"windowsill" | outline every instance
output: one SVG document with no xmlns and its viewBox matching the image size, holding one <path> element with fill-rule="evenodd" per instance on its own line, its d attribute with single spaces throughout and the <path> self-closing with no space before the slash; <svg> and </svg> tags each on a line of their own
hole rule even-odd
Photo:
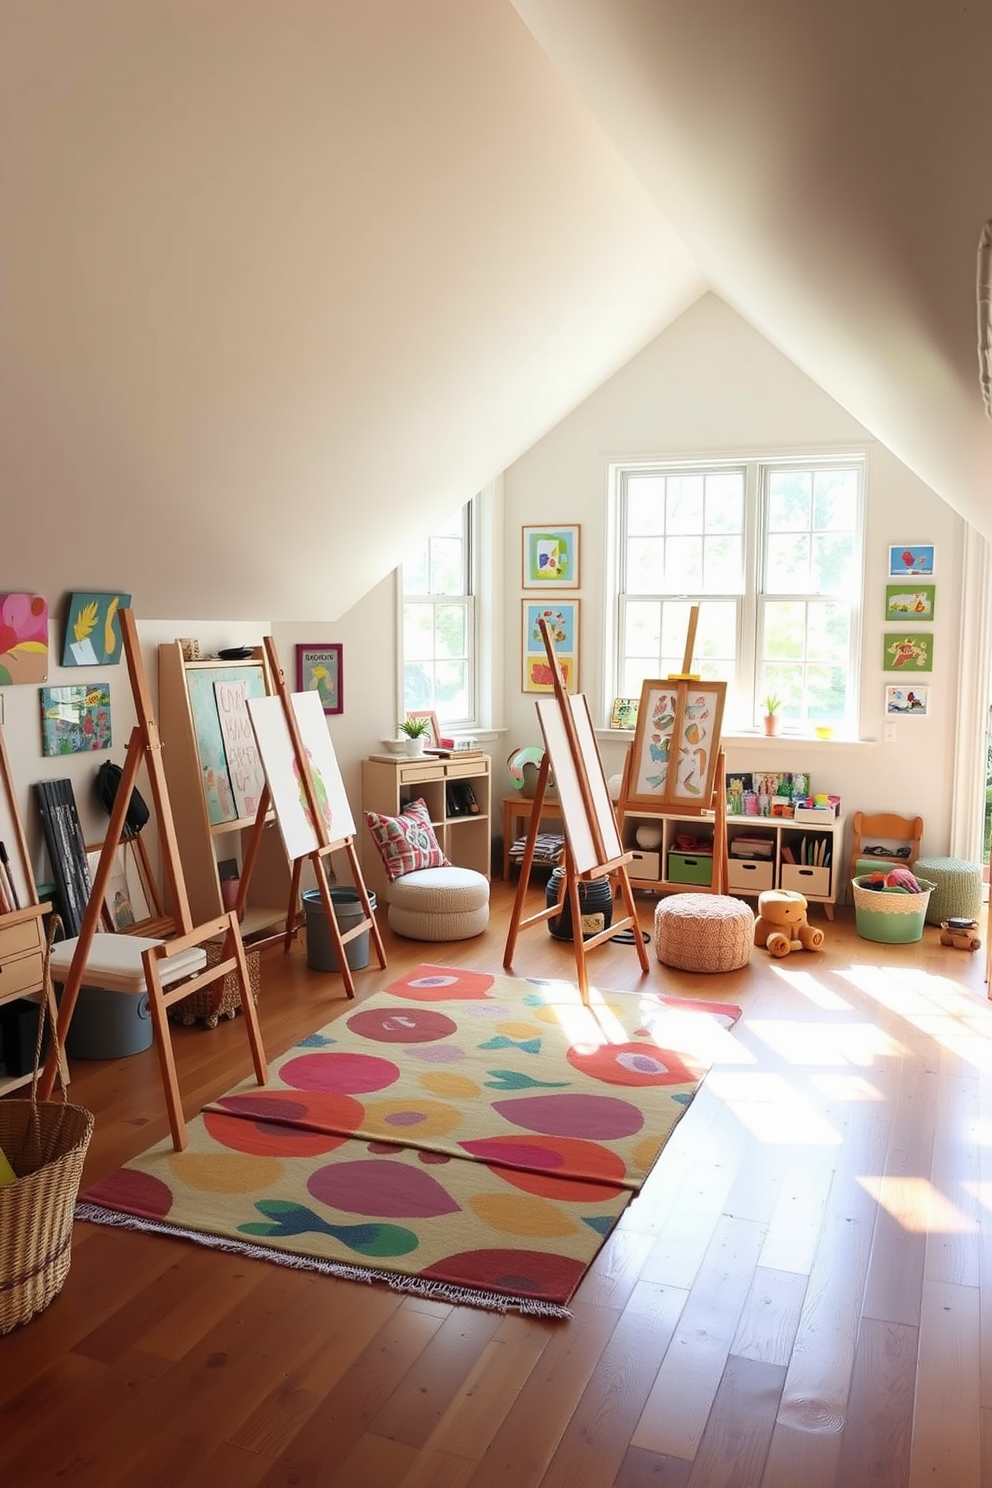
<svg viewBox="0 0 992 1488">
<path fill-rule="evenodd" d="M 723 733 L 720 740 L 724 746 L 731 745 L 735 747 L 759 746 L 764 750 L 778 746 L 794 746 L 799 743 L 803 748 L 812 747 L 818 750 L 839 748 L 856 749 L 875 746 L 882 741 L 875 739 L 857 739 L 844 736 L 836 736 L 829 739 L 820 739 L 814 735 L 784 730 L 775 735 L 766 735 L 762 732 L 754 731 Z M 634 731 L 603 728 L 595 729 L 597 740 L 612 740 L 625 745 L 632 742 L 635 736 Z"/>
</svg>

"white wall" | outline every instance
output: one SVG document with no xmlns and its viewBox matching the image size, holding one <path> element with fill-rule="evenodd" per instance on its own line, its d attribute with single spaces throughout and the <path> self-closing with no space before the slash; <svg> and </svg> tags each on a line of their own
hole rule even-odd
<svg viewBox="0 0 992 1488">
<path fill-rule="evenodd" d="M 964 521 L 838 405 L 715 296 L 708 294 L 504 474 L 506 553 L 519 550 L 519 528 L 526 523 L 580 522 L 581 687 L 597 721 L 605 721 L 603 633 L 605 626 L 607 466 L 617 460 L 868 448 L 869 461 L 860 743 L 739 736 L 727 739 L 728 769 L 792 768 L 810 771 L 815 788 L 842 795 L 845 810 L 891 810 L 925 817 L 924 852 L 944 854 L 948 848 L 953 768 Z M 935 644 L 936 670 L 929 676 L 931 715 L 925 719 L 898 720 L 896 743 L 882 744 L 884 674 L 881 667 L 887 546 L 904 542 L 937 544 Z M 508 659 L 506 694 L 507 749 L 540 742 L 533 697 L 523 693 Z M 505 626 L 506 657 L 520 656 L 520 573 L 508 569 Z M 624 747 L 606 735 L 599 740 L 607 774 L 621 771 Z"/>
</svg>

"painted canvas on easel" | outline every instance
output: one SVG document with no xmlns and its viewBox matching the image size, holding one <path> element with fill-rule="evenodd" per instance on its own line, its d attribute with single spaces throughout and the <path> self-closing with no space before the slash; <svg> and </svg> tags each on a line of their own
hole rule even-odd
<svg viewBox="0 0 992 1488">
<path fill-rule="evenodd" d="M 210 825 L 218 825 L 233 822 L 240 818 L 227 757 L 218 704 L 217 685 L 222 684 L 243 684 L 248 697 L 264 696 L 266 692 L 265 671 L 261 664 L 246 666 L 217 666 L 194 664 L 186 669 L 186 682 L 204 793 Z"/>
<path fill-rule="evenodd" d="M 248 699 L 248 710 L 287 855 L 292 862 L 314 851 L 320 844 L 311 815 L 281 698 L 274 696 Z M 290 701 L 310 769 L 318 805 L 331 843 L 355 835 L 355 825 L 318 694 L 313 691 L 291 695 Z"/>
<path fill-rule="evenodd" d="M 665 806 L 674 805 L 696 812 L 710 808 L 719 751 L 726 683 L 676 678 L 649 680 L 643 683 L 634 743 L 628 800 Z"/>
</svg>

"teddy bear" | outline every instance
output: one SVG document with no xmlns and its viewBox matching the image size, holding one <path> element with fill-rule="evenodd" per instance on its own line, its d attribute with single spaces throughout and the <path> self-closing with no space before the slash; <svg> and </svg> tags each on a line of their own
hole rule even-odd
<svg viewBox="0 0 992 1488">
<path fill-rule="evenodd" d="M 754 938 L 755 945 L 766 947 L 771 955 L 781 959 L 794 950 L 804 949 L 811 951 L 819 950 L 824 942 L 824 931 L 809 924 L 807 917 L 807 900 L 800 892 L 791 890 L 765 890 L 758 897 L 758 916 L 755 923 Z"/>
</svg>

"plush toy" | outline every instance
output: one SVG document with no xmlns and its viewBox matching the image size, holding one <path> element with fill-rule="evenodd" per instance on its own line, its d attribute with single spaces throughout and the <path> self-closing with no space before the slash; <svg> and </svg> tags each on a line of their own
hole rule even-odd
<svg viewBox="0 0 992 1488">
<path fill-rule="evenodd" d="M 791 890 L 766 890 L 758 896 L 758 916 L 755 923 L 754 940 L 757 946 L 766 947 L 772 956 L 781 959 L 794 950 L 815 951 L 821 949 L 824 942 L 824 934 L 822 930 L 809 924 L 807 917 L 807 900 L 803 894 Z"/>
</svg>

